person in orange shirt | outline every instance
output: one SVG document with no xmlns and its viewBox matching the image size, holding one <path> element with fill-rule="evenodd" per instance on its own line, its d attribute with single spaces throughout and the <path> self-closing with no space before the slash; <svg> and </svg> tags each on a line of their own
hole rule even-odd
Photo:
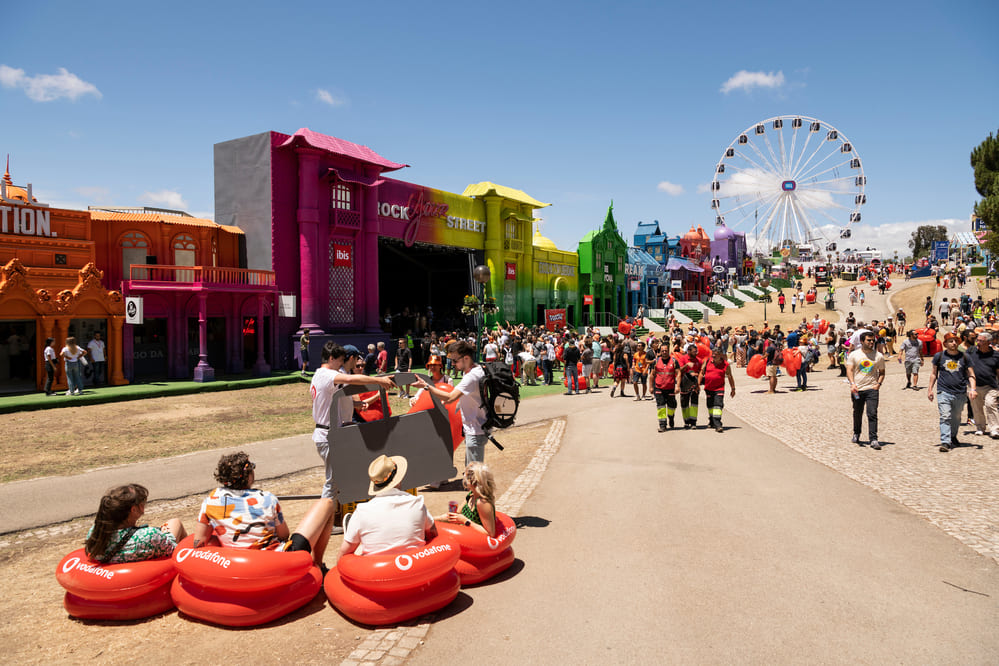
<svg viewBox="0 0 999 666">
<path fill-rule="evenodd" d="M 646 399 L 646 395 L 648 364 L 645 343 L 638 342 L 637 349 L 633 354 L 632 371 L 632 381 L 636 396 L 635 399 L 640 401 Z M 641 396 L 639 396 L 639 386 L 641 389 Z"/>
</svg>

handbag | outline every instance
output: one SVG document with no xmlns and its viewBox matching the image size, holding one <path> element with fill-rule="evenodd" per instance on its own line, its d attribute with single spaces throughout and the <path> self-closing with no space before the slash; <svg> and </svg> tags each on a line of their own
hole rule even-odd
<svg viewBox="0 0 999 666">
<path fill-rule="evenodd" d="M 82 366 L 85 368 L 89 366 L 89 362 L 87 361 L 85 357 L 81 356 L 79 360 Z"/>
</svg>

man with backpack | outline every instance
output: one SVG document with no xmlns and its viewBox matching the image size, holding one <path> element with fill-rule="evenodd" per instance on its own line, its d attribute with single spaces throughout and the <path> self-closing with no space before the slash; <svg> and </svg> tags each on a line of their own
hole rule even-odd
<svg viewBox="0 0 999 666">
<path fill-rule="evenodd" d="M 463 378 L 452 390 L 446 391 L 431 385 L 419 378 L 415 385 L 434 394 L 446 405 L 456 401 L 461 415 L 466 449 L 466 466 L 472 462 L 484 462 L 485 446 L 489 437 L 489 431 L 485 428 L 487 413 L 482 399 L 480 386 L 486 377 L 482 367 L 474 361 L 476 351 L 475 346 L 464 340 L 458 340 L 449 346 L 447 352 L 455 368 L 463 373 Z"/>
</svg>

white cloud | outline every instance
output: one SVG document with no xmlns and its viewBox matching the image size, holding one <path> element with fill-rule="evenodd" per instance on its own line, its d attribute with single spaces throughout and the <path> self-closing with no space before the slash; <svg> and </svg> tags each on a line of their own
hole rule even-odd
<svg viewBox="0 0 999 666">
<path fill-rule="evenodd" d="M 316 98 L 320 101 L 328 105 L 335 107 L 346 105 L 346 99 L 340 97 L 336 97 L 327 90 L 319 88 L 316 92 Z"/>
<path fill-rule="evenodd" d="M 10 67 L 6 65 L 0 65 L 0 85 L 6 88 L 21 88 L 31 100 L 39 102 L 53 101 L 64 97 L 74 101 L 78 98 L 85 95 L 93 95 L 99 99 L 103 96 L 96 86 L 81 79 L 64 68 L 59 68 L 57 74 L 42 74 L 35 76 L 27 76 L 24 70 Z"/>
<path fill-rule="evenodd" d="M 111 193 L 109 189 L 101 186 L 83 186 L 74 188 L 74 191 L 92 202 L 92 205 L 106 205 L 110 203 L 111 197 Z"/>
<path fill-rule="evenodd" d="M 710 192 L 711 183 L 702 183 L 697 186 L 696 190 L 698 194 L 705 194 Z"/>
<path fill-rule="evenodd" d="M 662 181 L 657 186 L 657 191 L 665 192 L 671 196 L 678 196 L 684 193 L 684 188 L 680 185 L 672 183 L 668 181 Z"/>
<path fill-rule="evenodd" d="M 971 231 L 968 219 L 949 218 L 934 220 L 889 222 L 878 225 L 866 223 L 857 223 L 850 225 L 851 239 L 839 239 L 840 226 L 828 224 L 817 227 L 824 237 L 837 244 L 837 248 L 841 253 L 848 248 L 852 250 L 870 247 L 881 250 L 884 256 L 891 256 L 896 250 L 901 259 L 911 254 L 907 243 L 918 227 L 926 225 L 931 226 L 943 225 L 947 227 L 948 239 L 957 231 Z M 746 233 L 749 244 L 753 247 L 752 219 L 747 227 L 745 222 L 734 227 Z"/>
<path fill-rule="evenodd" d="M 215 215 L 214 211 L 209 212 L 199 211 L 191 212 L 191 215 L 197 218 L 210 220 L 214 221 L 214 215 Z"/>
<path fill-rule="evenodd" d="M 750 72 L 745 70 L 741 70 L 724 82 L 720 90 L 724 93 L 727 94 L 733 90 L 741 89 L 745 92 L 749 92 L 752 88 L 769 88 L 773 89 L 782 87 L 785 83 L 785 78 L 782 71 L 778 71 L 776 74 L 772 72 Z"/>
<path fill-rule="evenodd" d="M 168 190 L 161 190 L 154 192 L 144 192 L 140 198 L 141 202 L 145 204 L 149 204 L 155 207 L 163 207 L 176 210 L 186 210 L 187 204 L 180 193 Z"/>
</svg>

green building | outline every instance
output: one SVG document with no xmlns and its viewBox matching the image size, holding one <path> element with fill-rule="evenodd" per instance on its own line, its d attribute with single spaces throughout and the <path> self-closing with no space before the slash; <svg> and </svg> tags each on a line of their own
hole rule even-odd
<svg viewBox="0 0 999 666">
<path fill-rule="evenodd" d="M 582 325 L 593 325 L 616 326 L 618 319 L 625 317 L 626 298 L 625 287 L 625 265 L 627 261 L 627 244 L 620 234 L 613 216 L 613 203 L 611 203 L 601 229 L 588 232 L 578 245 L 579 265 L 579 288 L 581 300 Z"/>
</svg>

